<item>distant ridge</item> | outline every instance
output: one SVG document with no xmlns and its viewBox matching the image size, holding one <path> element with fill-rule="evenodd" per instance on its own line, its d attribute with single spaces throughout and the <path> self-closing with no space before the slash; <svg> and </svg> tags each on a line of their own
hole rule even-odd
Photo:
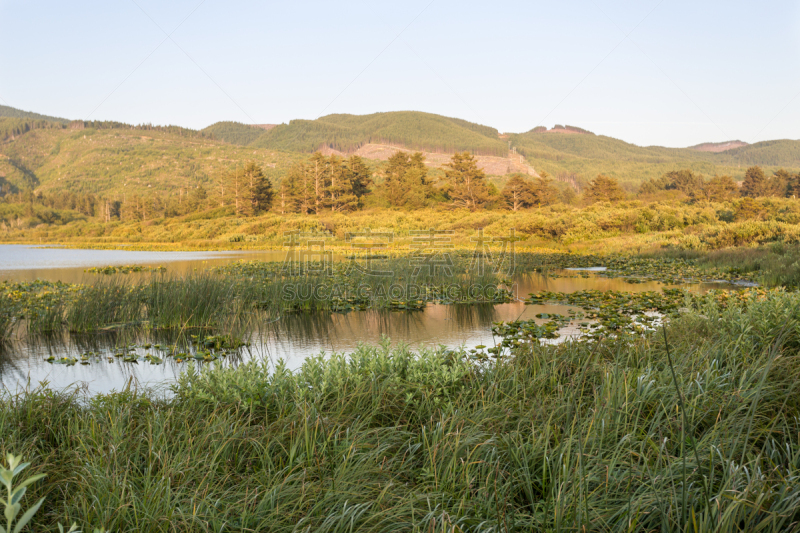
<svg viewBox="0 0 800 533">
<path fill-rule="evenodd" d="M 596 135 L 592 132 L 579 127 L 566 125 L 567 126 L 556 124 L 553 128 L 548 130 L 545 126 L 538 126 L 527 132 L 528 133 L 554 133 L 577 134 Z"/>
<path fill-rule="evenodd" d="M 250 144 L 254 147 L 309 153 L 326 148 L 345 153 L 353 153 L 366 144 L 380 144 L 402 146 L 407 149 L 436 153 L 452 153 L 456 151 L 469 151 L 477 155 L 508 157 L 508 144 L 501 139 L 497 129 L 456 118 L 415 111 L 398 111 L 363 115 L 337 114 L 324 116 L 314 120 L 293 120 L 264 132 L 258 139 Z"/>
<path fill-rule="evenodd" d="M 21 119 L 44 120 L 66 124 L 72 121 L 64 118 L 62 118 L 49 116 L 21 110 L 8 106 L 0 105 L 0 117 Z"/>
<path fill-rule="evenodd" d="M 711 142 L 707 143 L 703 143 L 689 147 L 689 149 L 704 152 L 710 152 L 717 153 L 741 147 L 748 146 L 748 143 L 738 140 L 732 140 L 734 141 L 719 142 L 715 143 Z"/>
</svg>

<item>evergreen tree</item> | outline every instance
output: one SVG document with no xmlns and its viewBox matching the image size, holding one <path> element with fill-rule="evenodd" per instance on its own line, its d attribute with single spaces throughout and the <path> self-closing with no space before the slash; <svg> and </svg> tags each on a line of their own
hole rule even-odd
<svg viewBox="0 0 800 533">
<path fill-rule="evenodd" d="M 787 195 L 792 176 L 789 172 L 784 169 L 780 169 L 775 171 L 772 177 L 769 181 L 769 195 L 780 197 L 789 197 Z"/>
<path fill-rule="evenodd" d="M 356 208 L 358 204 L 358 198 L 353 191 L 353 176 L 345 162 L 335 155 L 331 155 L 328 160 L 324 191 L 325 193 L 325 205 L 330 208 L 332 212 L 339 212 L 352 210 Z"/>
<path fill-rule="evenodd" d="M 293 165 L 285 177 L 281 181 L 277 196 L 278 206 L 278 211 L 283 215 L 290 213 L 296 212 L 297 208 L 297 185 L 298 174 L 303 171 L 298 169 L 298 165 Z"/>
<path fill-rule="evenodd" d="M 326 187 L 325 180 L 329 164 L 324 155 L 319 152 L 315 152 L 312 156 L 307 166 L 307 170 L 309 174 L 310 180 L 311 191 L 313 202 L 313 213 L 317 214 L 321 213 L 324 200 L 324 192 Z"/>
<path fill-rule="evenodd" d="M 742 196 L 753 198 L 765 196 L 769 193 L 769 186 L 768 181 L 762 169 L 758 166 L 747 168 L 744 181 L 741 188 L 741 192 Z"/>
<path fill-rule="evenodd" d="M 738 187 L 732 177 L 727 175 L 715 176 L 703 184 L 702 189 L 702 197 L 709 202 L 721 202 L 726 201 L 738 195 Z"/>
<path fill-rule="evenodd" d="M 513 211 L 517 211 L 521 209 L 530 207 L 534 202 L 534 200 L 530 184 L 520 174 L 514 174 L 507 182 L 500 193 L 509 209 Z"/>
<path fill-rule="evenodd" d="M 542 177 L 536 178 L 530 183 L 530 187 L 532 198 L 532 204 L 538 207 L 549 205 L 551 205 L 557 202 L 559 198 L 559 193 L 552 181 L 544 172 Z"/>
<path fill-rule="evenodd" d="M 227 195 L 227 203 L 234 206 L 234 213 L 238 215 L 244 215 L 248 209 L 247 202 L 247 196 L 248 181 L 244 169 L 236 168 L 228 173 L 223 181 L 224 183 L 223 206 Z"/>
<path fill-rule="evenodd" d="M 431 193 L 431 186 L 427 179 L 427 168 L 424 163 L 424 156 L 420 151 L 411 155 L 403 151 L 398 151 L 389 158 L 388 163 L 384 171 L 384 181 L 381 188 L 383 196 L 391 206 L 413 208 L 422 206 Z"/>
<path fill-rule="evenodd" d="M 253 215 L 270 210 L 272 203 L 274 194 L 272 189 L 272 185 L 268 178 L 263 174 L 263 170 L 254 162 L 250 162 L 244 167 L 244 172 L 246 180 L 245 201 L 245 215 Z"/>
<path fill-rule="evenodd" d="M 372 178 L 370 170 L 361 157 L 353 154 L 347 161 L 346 164 L 350 173 L 350 178 L 352 186 L 352 192 L 359 200 L 369 192 L 369 188 L 372 184 Z"/>
<path fill-rule="evenodd" d="M 597 201 L 608 201 L 613 202 L 625 199 L 627 195 L 621 187 L 616 179 L 600 174 L 595 179 L 591 181 L 584 194 L 585 199 L 592 202 Z"/>
<path fill-rule="evenodd" d="M 207 204 L 208 200 L 208 194 L 205 188 L 201 185 L 199 185 L 188 194 L 187 205 L 187 212 L 193 212 L 205 210 L 208 206 Z"/>
<path fill-rule="evenodd" d="M 800 198 L 800 174 L 793 174 L 789 179 L 787 184 L 786 193 L 786 198 Z"/>
<path fill-rule="evenodd" d="M 489 198 L 489 191 L 485 179 L 485 174 L 477 165 L 475 158 L 468 152 L 456 152 L 452 157 L 445 174 L 452 188 L 450 195 L 456 207 L 463 207 L 474 210 L 484 205 Z"/>
</svg>

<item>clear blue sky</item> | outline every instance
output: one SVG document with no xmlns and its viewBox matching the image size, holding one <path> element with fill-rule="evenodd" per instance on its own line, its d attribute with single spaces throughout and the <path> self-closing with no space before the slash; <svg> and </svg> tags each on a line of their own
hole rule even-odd
<svg viewBox="0 0 800 533">
<path fill-rule="evenodd" d="M 0 103 L 27 110 L 76 119 L 100 119 L 202 127 L 221 120 L 262 123 L 279 123 L 331 113 L 361 114 L 395 110 L 419 110 L 467 119 L 512 132 L 526 131 L 537 125 L 570 124 L 641 145 L 685 146 L 706 141 L 800 138 L 800 1 L 661 1 L 469 2 L 452 0 L 255 2 L 232 0 L 105 0 L 68 2 L 0 0 Z"/>
</svg>

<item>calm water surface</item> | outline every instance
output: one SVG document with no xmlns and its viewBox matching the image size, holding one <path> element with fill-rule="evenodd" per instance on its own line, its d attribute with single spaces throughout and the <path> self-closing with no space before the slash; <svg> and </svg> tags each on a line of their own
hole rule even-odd
<svg viewBox="0 0 800 533">
<path fill-rule="evenodd" d="M 323 352 L 348 352 L 356 348 L 359 343 L 376 344 L 386 337 L 394 344 L 404 343 L 414 347 L 495 345 L 491 332 L 492 322 L 531 319 L 538 313 L 565 314 L 574 307 L 559 305 L 525 305 L 521 301 L 498 305 L 461 306 L 429 305 L 423 311 L 399 312 L 376 310 L 351 312 L 346 314 L 287 315 L 262 330 L 266 332 L 250 339 L 253 346 L 242 354 L 242 358 L 257 358 L 274 362 L 282 358 L 290 368 L 298 368 L 306 357 Z M 55 339 L 16 339 L 0 352 L 0 384 L 11 390 L 45 381 L 56 389 L 80 383 L 93 392 L 105 392 L 124 387 L 130 379 L 139 384 L 155 384 L 173 379 L 187 365 L 166 357 L 162 365 L 124 363 L 119 359 L 107 360 L 117 344 L 129 342 L 113 336 L 87 336 L 65 335 Z M 0 245 L 0 280 L 29 281 L 37 279 L 58 280 L 73 283 L 89 282 L 99 276 L 83 272 L 86 268 L 131 264 L 167 267 L 167 273 L 180 273 L 217 266 L 240 260 L 283 260 L 285 252 L 147 252 L 112 250 L 79 250 L 8 245 Z M 534 274 L 519 278 L 515 288 L 520 299 L 539 290 L 569 292 L 586 289 L 639 291 L 658 290 L 664 285 L 655 282 L 631 284 L 619 279 L 606 279 L 589 272 L 586 278 L 549 278 Z M 87 351 L 99 352 L 104 356 L 88 365 L 54 365 L 43 361 L 48 355 L 76 357 Z M 693 285 L 694 290 L 707 290 L 708 285 Z M 140 338 L 139 343 L 159 340 Z M 126 276 L 141 276 L 146 274 L 131 273 Z"/>
</svg>

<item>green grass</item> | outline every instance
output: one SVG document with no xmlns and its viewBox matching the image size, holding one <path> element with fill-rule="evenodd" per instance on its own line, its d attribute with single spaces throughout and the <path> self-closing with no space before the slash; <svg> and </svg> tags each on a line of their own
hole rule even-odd
<svg viewBox="0 0 800 533">
<path fill-rule="evenodd" d="M 733 247 L 710 251 L 684 250 L 668 250 L 642 255 L 648 258 L 663 257 L 689 260 L 702 269 L 722 269 L 737 275 L 741 275 L 767 286 L 780 286 L 796 289 L 800 286 L 800 246 L 777 240 L 768 245 L 745 247 Z"/>
<path fill-rule="evenodd" d="M 631 343 L 608 341 L 551 347 L 523 346 L 515 357 L 477 364 L 464 352 L 443 350 L 414 354 L 403 348 L 364 347 L 347 357 L 311 358 L 297 374 L 253 362 L 236 368 L 210 367 L 188 370 L 173 387 L 173 395 L 131 390 L 85 399 L 76 392 L 41 389 L 5 397 L 0 406 L 0 452 L 13 451 L 31 461 L 30 474 L 46 473 L 48 477 L 30 487 L 25 504 L 46 498 L 33 523 L 37 531 L 53 530 L 57 521 L 117 531 L 685 531 L 791 531 L 800 517 L 797 360 L 800 346 L 800 299 L 797 294 L 775 294 L 744 306 L 712 307 L 676 319 L 668 329 L 669 352 L 660 333 Z"/>
</svg>

